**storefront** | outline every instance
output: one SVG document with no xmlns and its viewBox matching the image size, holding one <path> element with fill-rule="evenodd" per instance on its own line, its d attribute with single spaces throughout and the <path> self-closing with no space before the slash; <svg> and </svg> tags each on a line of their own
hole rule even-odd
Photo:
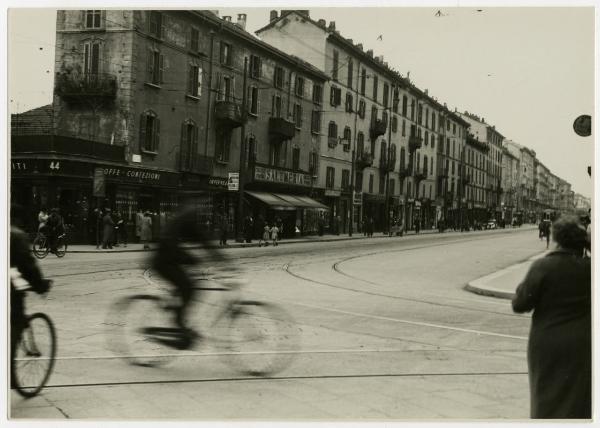
<svg viewBox="0 0 600 428">
<path fill-rule="evenodd" d="M 289 238 L 297 235 L 296 229 L 302 235 L 318 234 L 325 227 L 330 216 L 330 208 L 311 197 L 312 185 L 312 177 L 306 173 L 256 164 L 253 169 L 250 182 L 245 185 L 245 210 L 244 215 L 252 215 L 254 227 L 254 239 L 260 238 L 265 223 L 271 224 L 278 223 L 283 225 L 282 238 Z"/>
</svg>

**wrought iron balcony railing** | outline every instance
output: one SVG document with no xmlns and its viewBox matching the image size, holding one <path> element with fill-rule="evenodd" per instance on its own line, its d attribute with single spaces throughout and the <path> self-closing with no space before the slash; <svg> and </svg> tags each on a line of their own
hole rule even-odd
<svg viewBox="0 0 600 428">
<path fill-rule="evenodd" d="M 61 97 L 71 99 L 86 97 L 115 98 L 117 91 L 117 79 L 115 75 L 104 73 L 75 74 L 73 73 L 61 73 L 57 76 L 56 89 L 56 93 Z"/>
<path fill-rule="evenodd" d="M 229 101 L 224 100 L 215 102 L 215 120 L 222 126 L 230 128 L 235 128 L 240 126 L 244 123 L 244 118 L 242 114 L 240 105 L 233 101 Z"/>
</svg>

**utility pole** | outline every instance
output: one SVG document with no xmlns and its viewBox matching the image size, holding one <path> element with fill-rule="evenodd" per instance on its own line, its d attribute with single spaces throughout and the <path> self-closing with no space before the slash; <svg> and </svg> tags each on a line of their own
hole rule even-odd
<svg viewBox="0 0 600 428">
<path fill-rule="evenodd" d="M 241 117 L 242 121 L 240 141 L 239 179 L 238 198 L 238 215 L 236 239 L 237 242 L 244 242 L 243 233 L 243 218 L 244 220 L 243 211 L 244 206 L 243 204 L 245 164 L 245 135 L 247 112 L 247 79 L 248 57 L 244 58 L 243 90 L 241 112 Z"/>
</svg>

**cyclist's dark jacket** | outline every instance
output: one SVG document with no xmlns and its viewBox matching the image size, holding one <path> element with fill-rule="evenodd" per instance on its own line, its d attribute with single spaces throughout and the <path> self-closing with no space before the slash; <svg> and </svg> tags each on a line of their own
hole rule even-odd
<svg viewBox="0 0 600 428">
<path fill-rule="evenodd" d="M 47 221 L 46 226 L 51 233 L 55 236 L 57 236 L 64 233 L 64 226 L 62 218 L 59 214 L 55 213 L 51 213 Z"/>
<path fill-rule="evenodd" d="M 31 286 L 33 290 L 39 293 L 45 292 L 47 288 L 47 284 L 43 277 L 35 259 L 32 254 L 27 235 L 17 227 L 11 226 L 10 235 L 10 266 L 18 269 L 22 276 Z"/>
</svg>

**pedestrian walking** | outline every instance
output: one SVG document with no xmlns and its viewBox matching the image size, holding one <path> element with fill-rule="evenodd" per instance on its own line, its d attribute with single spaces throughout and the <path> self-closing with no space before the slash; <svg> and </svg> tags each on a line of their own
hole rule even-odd
<svg viewBox="0 0 600 428">
<path fill-rule="evenodd" d="M 551 231 L 551 221 L 549 220 L 544 220 L 544 222 L 543 233 L 546 239 L 546 247 L 548 250 L 549 246 Z"/>
<path fill-rule="evenodd" d="M 103 233 L 102 244 L 102 249 L 112 249 L 113 237 L 115 225 L 111 215 L 111 209 L 106 207 L 104 216 L 102 218 Z"/>
<path fill-rule="evenodd" d="M 374 228 L 374 220 L 372 216 L 371 215 L 368 219 L 368 229 L 367 234 L 368 232 L 368 237 L 372 237 L 373 236 Z"/>
<path fill-rule="evenodd" d="M 153 223 L 150 211 L 146 211 L 143 216 L 141 223 L 140 239 L 143 244 L 144 251 L 150 248 L 149 243 L 152 239 L 152 227 Z"/>
<path fill-rule="evenodd" d="M 259 246 L 260 248 L 263 244 L 267 247 L 270 239 L 270 228 L 268 223 L 264 221 L 264 224 L 262 234 L 259 240 Z"/>
<path fill-rule="evenodd" d="M 276 223 L 271 227 L 270 231 L 272 242 L 274 246 L 277 246 L 278 245 L 278 241 L 279 229 Z"/>
<path fill-rule="evenodd" d="M 245 239 L 246 243 L 250 243 L 252 242 L 252 238 L 254 223 L 253 219 L 251 215 L 247 215 L 244 219 L 244 231 Z"/>
<path fill-rule="evenodd" d="M 138 242 L 141 242 L 141 235 L 142 225 L 144 217 L 144 215 L 143 211 L 139 208 L 137 209 L 135 220 L 135 231 L 136 237 Z"/>
<path fill-rule="evenodd" d="M 282 219 L 278 216 L 277 218 L 276 216 L 275 224 L 277 227 L 279 232 L 278 235 L 278 240 L 280 240 L 282 238 L 283 234 L 283 223 Z"/>
<path fill-rule="evenodd" d="M 415 222 L 415 226 L 414 224 L 415 229 L 415 233 L 418 234 L 419 234 L 420 230 L 420 223 L 419 219 L 416 219 Z"/>
<path fill-rule="evenodd" d="M 227 246 L 227 240 L 229 229 L 229 222 L 228 218 L 226 214 L 221 215 L 220 230 L 220 246 Z"/>
<path fill-rule="evenodd" d="M 552 236 L 558 248 L 533 263 L 522 283 L 518 286 L 512 305 L 514 311 L 518 313 L 533 311 L 527 354 L 529 373 L 531 418 L 591 419 L 591 384 L 592 380 L 591 363 L 592 356 L 591 307 L 591 260 L 581 256 L 586 244 L 586 231 L 577 218 L 572 216 L 563 216 L 553 224 Z"/>
<path fill-rule="evenodd" d="M 544 227 L 545 221 L 540 221 L 539 225 L 538 226 L 538 231 L 539 231 L 538 235 L 540 240 L 542 240 L 544 236 Z"/>
<path fill-rule="evenodd" d="M 127 233 L 127 224 L 124 218 L 120 212 L 116 212 L 116 223 L 115 227 L 116 233 L 116 242 L 115 246 L 119 246 L 120 243 L 122 243 L 124 247 L 127 247 L 128 236 Z"/>
</svg>

